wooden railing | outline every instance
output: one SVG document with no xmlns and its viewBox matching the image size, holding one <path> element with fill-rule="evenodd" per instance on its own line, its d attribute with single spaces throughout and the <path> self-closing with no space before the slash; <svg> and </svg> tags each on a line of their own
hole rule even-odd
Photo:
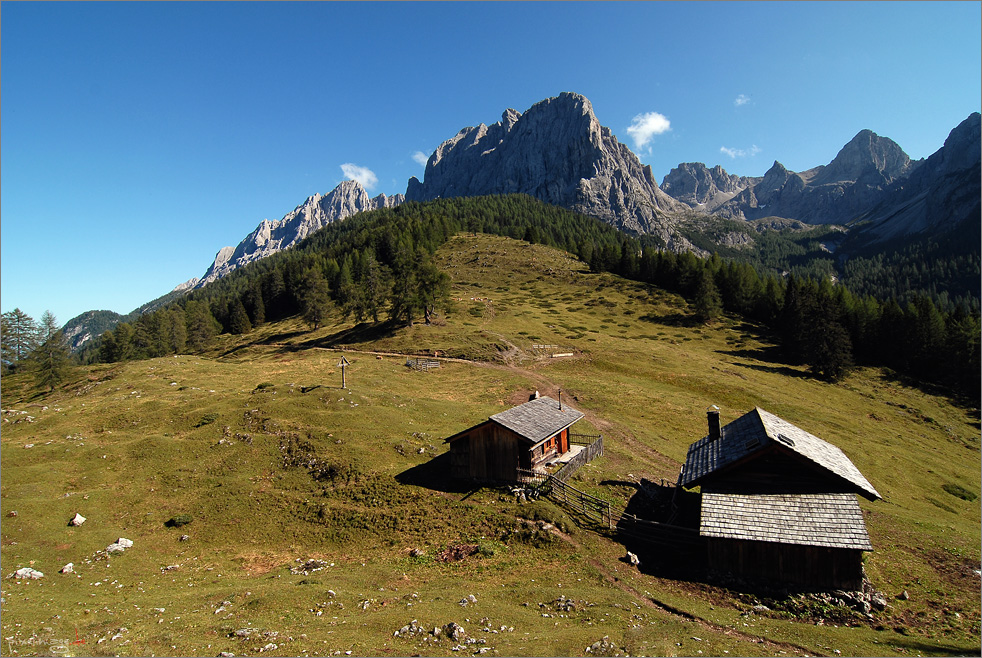
<svg viewBox="0 0 982 658">
<path fill-rule="evenodd" d="M 589 435 L 570 435 L 570 442 L 579 445 L 587 446 L 582 450 L 568 462 L 561 467 L 553 476 L 564 483 L 582 466 L 599 456 L 603 456 L 603 437 L 600 435 L 593 437 Z M 594 441 L 588 444 L 584 444 L 574 440 L 576 438 L 595 438 Z"/>
<path fill-rule="evenodd" d="M 546 497 L 569 510 L 610 529 L 614 527 L 613 513 L 609 502 L 582 491 L 557 478 L 553 475 L 522 469 L 517 469 L 520 480 L 533 486 L 538 494 Z"/>
<path fill-rule="evenodd" d="M 518 468 L 519 480 L 532 486 L 537 494 L 546 497 L 577 517 L 590 521 L 609 531 L 616 531 L 617 535 L 680 550 L 698 550 L 704 546 L 704 540 L 697 529 L 646 520 L 620 510 L 613 509 L 610 502 L 582 491 L 553 475 Z"/>
</svg>

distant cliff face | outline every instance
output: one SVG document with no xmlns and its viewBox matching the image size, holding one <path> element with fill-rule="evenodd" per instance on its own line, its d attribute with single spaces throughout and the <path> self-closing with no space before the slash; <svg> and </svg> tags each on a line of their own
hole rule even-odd
<svg viewBox="0 0 982 658">
<path fill-rule="evenodd" d="M 905 176 L 915 166 L 897 144 L 868 130 L 862 130 L 841 149 L 831 163 L 799 173 L 792 172 L 776 161 L 762 178 L 739 178 L 728 174 L 719 167 L 708 170 L 700 163 L 681 164 L 664 179 L 662 189 L 696 209 L 730 218 L 751 220 L 771 216 L 790 218 L 813 224 L 849 223 L 881 200 L 885 190 L 896 180 Z"/>
<path fill-rule="evenodd" d="M 868 242 L 873 243 L 905 235 L 924 233 L 940 234 L 974 222 L 976 231 L 982 215 L 982 196 L 979 189 L 982 184 L 982 147 L 982 115 L 975 112 L 951 131 L 943 146 L 904 177 L 894 181 L 881 201 L 867 210 L 862 219 L 869 222 L 862 228 Z"/>
<path fill-rule="evenodd" d="M 423 182 L 411 177 L 406 194 L 407 201 L 425 201 L 444 197 L 523 193 L 552 204 L 597 217 L 628 232 L 660 234 L 668 243 L 672 241 L 670 214 L 687 208 L 659 189 L 648 166 L 642 165 L 636 155 L 597 120 L 589 100 L 578 94 L 564 93 L 559 96 L 536 103 L 523 114 L 511 109 L 504 111 L 501 122 L 463 129 L 436 149 L 427 163 Z"/>
<path fill-rule="evenodd" d="M 344 181 L 326 195 L 315 194 L 278 221 L 263 220 L 258 227 L 235 247 L 225 247 L 219 250 L 213 263 L 193 287 L 200 287 L 226 275 L 237 268 L 290 247 L 324 226 L 363 211 L 396 206 L 404 201 L 403 195 L 387 197 L 383 193 L 371 199 L 357 181 Z"/>
<path fill-rule="evenodd" d="M 672 169 L 662 182 L 661 190 L 691 207 L 709 213 L 713 213 L 728 201 L 745 189 L 761 181 L 761 177 L 751 178 L 728 174 L 719 164 L 709 169 L 702 163 L 682 163 L 677 167 Z"/>
</svg>

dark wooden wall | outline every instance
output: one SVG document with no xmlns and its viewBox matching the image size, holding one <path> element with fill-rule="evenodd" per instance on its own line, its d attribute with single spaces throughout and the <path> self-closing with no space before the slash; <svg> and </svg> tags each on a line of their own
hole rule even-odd
<svg viewBox="0 0 982 658">
<path fill-rule="evenodd" d="M 494 423 L 489 423 L 475 427 L 466 434 L 450 442 L 451 476 L 460 479 L 475 479 L 481 481 L 508 481 L 512 482 L 517 480 L 516 468 L 532 469 L 532 464 L 528 445 L 514 433 Z"/>
<path fill-rule="evenodd" d="M 850 591 L 861 590 L 863 578 L 862 551 L 855 549 L 849 549 L 714 538 L 707 538 L 708 566 L 710 573 L 735 576 L 744 580 L 803 590 L 824 591 L 839 589 Z"/>
</svg>

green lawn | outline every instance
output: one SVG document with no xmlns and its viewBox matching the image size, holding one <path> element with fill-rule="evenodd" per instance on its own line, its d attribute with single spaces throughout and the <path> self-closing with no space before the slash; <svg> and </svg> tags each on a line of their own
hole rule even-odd
<svg viewBox="0 0 982 658">
<path fill-rule="evenodd" d="M 836 386 L 822 383 L 777 359 L 765 332 L 734 317 L 700 327 L 680 297 L 607 275 L 590 274 L 576 259 L 542 246 L 480 235 L 456 237 L 437 253 L 438 263 L 452 276 L 456 308 L 436 325 L 380 328 L 335 321 L 311 333 L 298 320 L 262 326 L 243 337 L 222 337 L 210 353 L 79 369 L 72 380 L 51 394 L 38 395 L 16 374 L 2 380 L 2 655 L 254 655 L 263 650 L 274 655 L 579 655 L 606 636 L 610 640 L 589 653 L 656 655 L 978 655 L 980 642 L 980 466 L 978 410 L 923 392 L 874 369 L 860 369 Z M 639 478 L 675 480 L 689 444 L 705 435 L 705 407 L 718 404 L 725 424 L 757 405 L 842 448 L 885 499 L 862 504 L 875 551 L 867 556 L 866 573 L 890 602 L 873 620 L 749 612 L 756 599 L 698 582 L 668 579 L 623 563 L 624 544 L 577 524 L 548 502 L 519 506 L 506 490 L 473 489 L 446 479 L 445 438 L 527 398 L 533 389 L 552 396 L 561 386 L 564 398 L 587 415 L 574 431 L 605 435 L 606 454 L 579 472 L 572 483 L 625 507 Z M 440 355 L 441 368 L 422 373 L 405 367 L 405 354 Z M 553 535 L 518 518 L 556 519 L 571 532 Z M 472 642 L 431 635 L 451 622 L 461 625 Z M 106 557 L 102 551 L 120 536 L 134 540 L 133 548 Z M 7 578 L 26 565 L 45 572 L 41 581 Z M 346 346 L 348 390 L 340 389 L 340 345 Z M 309 573 L 291 573 L 310 558 L 324 566 Z M 426 632 L 394 634 L 415 619 Z M 180 528 L 164 524 L 182 513 L 193 520 Z M 67 526 L 76 511 L 88 518 L 80 528 Z M 444 561 L 456 546 L 463 559 Z M 57 573 L 69 561 L 76 574 Z"/>
</svg>

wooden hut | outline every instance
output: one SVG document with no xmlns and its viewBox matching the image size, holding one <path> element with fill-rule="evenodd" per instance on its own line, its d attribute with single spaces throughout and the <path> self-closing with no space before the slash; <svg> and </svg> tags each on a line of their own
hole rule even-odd
<svg viewBox="0 0 982 658">
<path fill-rule="evenodd" d="M 691 445 L 678 483 L 685 488 L 701 486 L 700 535 L 706 538 L 709 573 L 729 576 L 750 582 L 804 590 L 861 589 L 863 578 L 862 553 L 872 549 L 856 494 L 875 501 L 881 496 L 840 449 L 758 407 L 720 429 L 718 408 L 709 410 L 709 435 Z"/>
<path fill-rule="evenodd" d="M 569 428 L 583 417 L 582 413 L 554 399 L 544 396 L 532 399 L 528 402 L 491 416 L 485 421 L 446 439 L 450 447 L 451 476 L 460 479 L 513 482 L 518 480 L 517 469 L 535 470 L 568 452 L 570 447 Z"/>
</svg>

